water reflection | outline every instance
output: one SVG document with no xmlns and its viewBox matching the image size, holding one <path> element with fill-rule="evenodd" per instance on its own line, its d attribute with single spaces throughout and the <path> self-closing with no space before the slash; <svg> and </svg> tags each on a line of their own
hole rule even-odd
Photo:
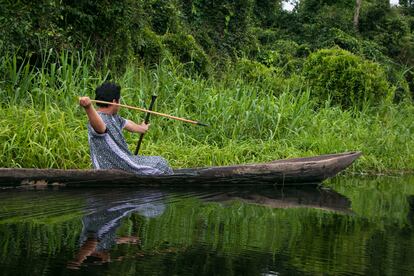
<svg viewBox="0 0 414 276">
<path fill-rule="evenodd" d="M 94 263 L 105 263 L 110 261 L 110 250 L 114 244 L 138 244 L 140 238 L 136 236 L 116 236 L 116 230 L 120 227 L 122 219 L 134 213 L 147 218 L 153 218 L 162 214 L 166 208 L 162 201 L 163 193 L 159 191 L 132 191 L 128 193 L 120 194 L 124 197 L 113 197 L 111 193 L 92 194 L 87 197 L 85 209 L 88 211 L 82 218 L 82 231 L 80 237 L 80 248 L 74 260 L 70 261 L 67 267 L 71 269 L 78 269 L 88 258 L 93 260 Z"/>
<path fill-rule="evenodd" d="M 413 224 L 414 226 L 414 195 L 410 195 L 407 200 L 409 204 L 410 208 L 409 209 L 408 215 L 408 219 L 412 226 Z"/>
<path fill-rule="evenodd" d="M 249 190 L 235 191 L 224 191 L 208 199 L 209 201 L 225 203 L 230 203 L 234 201 L 241 201 L 247 204 L 254 204 L 274 208 L 314 208 L 329 211 L 333 211 L 345 213 L 353 213 L 350 209 L 351 204 L 349 199 L 331 189 L 321 188 L 312 188 L 306 187 L 298 188 L 293 187 L 286 189 L 265 189 L 254 191 Z"/>
<path fill-rule="evenodd" d="M 20 191 L 12 190 L 0 192 L 0 270 L 2 275 L 31 274 L 62 275 L 75 273 L 121 275 L 137 274 L 214 275 L 374 275 L 389 274 L 408 275 L 414 273 L 414 268 L 411 261 L 414 256 L 413 210 L 414 184 L 412 178 L 402 179 L 349 179 L 341 178 L 328 183 L 333 189 L 298 188 L 258 190 L 138 190 L 125 189 L 97 190 Z"/>
<path fill-rule="evenodd" d="M 388 225 L 396 224 L 400 227 L 406 226 L 408 222 L 409 204 L 408 197 L 414 195 L 414 176 L 407 176 L 405 177 L 354 177 L 350 179 L 341 178 L 337 178 L 331 181 L 328 185 L 334 190 L 348 198 L 351 202 L 351 208 L 359 216 L 365 218 L 374 223 L 380 224 L 384 227 Z"/>
</svg>

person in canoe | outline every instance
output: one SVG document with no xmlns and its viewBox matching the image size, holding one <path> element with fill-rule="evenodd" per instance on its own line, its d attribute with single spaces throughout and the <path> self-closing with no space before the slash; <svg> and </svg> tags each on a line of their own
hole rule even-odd
<svg viewBox="0 0 414 276">
<path fill-rule="evenodd" d="M 90 97 L 80 97 L 79 104 L 84 108 L 89 120 L 88 129 L 88 138 L 90 149 L 90 153 L 92 164 L 95 169 L 109 169 L 113 168 L 127 171 L 142 175 L 153 175 L 172 174 L 173 172 L 167 161 L 163 157 L 157 156 L 151 156 L 133 155 L 129 150 L 122 132 L 123 128 L 129 132 L 144 133 L 148 132 L 149 124 L 137 124 L 118 115 L 118 112 L 120 107 L 116 105 L 97 103 L 98 109 L 94 109 Z M 113 83 L 105 83 L 95 89 L 96 100 L 119 103 L 121 92 L 121 87 Z"/>
</svg>

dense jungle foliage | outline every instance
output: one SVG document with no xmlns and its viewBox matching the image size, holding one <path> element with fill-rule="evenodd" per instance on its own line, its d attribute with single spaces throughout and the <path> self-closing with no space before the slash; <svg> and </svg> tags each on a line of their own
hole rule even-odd
<svg viewBox="0 0 414 276">
<path fill-rule="evenodd" d="M 156 129 L 157 140 L 166 142 L 170 147 L 176 140 L 197 145 L 204 152 L 204 146 L 220 150 L 227 147 L 233 152 L 221 161 L 204 159 L 185 162 L 177 161 L 176 166 L 231 163 L 256 160 L 256 152 L 277 143 L 279 148 L 266 156 L 281 157 L 357 149 L 362 150 L 367 154 L 365 166 L 382 170 L 390 167 L 405 170 L 414 168 L 414 156 L 410 140 L 414 126 L 411 119 L 414 90 L 414 2 L 402 0 L 397 7 L 384 0 L 293 0 L 294 9 L 290 11 L 283 8 L 287 1 L 277 0 L 155 0 L 85 1 L 50 0 L 46 1 L 0 1 L 0 100 L 3 116 L 0 140 L 3 144 L 3 156 L 8 156 L 0 166 L 85 166 L 86 162 L 81 155 L 76 139 L 80 115 L 72 110 L 76 103 L 72 98 L 82 94 L 93 95 L 93 90 L 101 81 L 109 80 L 121 83 L 126 98 L 142 106 L 153 92 L 164 97 L 157 110 L 183 116 L 218 122 L 221 128 L 212 133 L 189 131 L 181 126 L 174 130 Z M 27 125 L 43 121 L 43 127 L 65 114 L 72 122 L 65 138 L 50 129 L 39 130 L 43 138 L 32 139 L 36 135 L 14 136 L 19 130 L 12 126 L 15 113 L 26 112 L 34 106 L 39 110 L 32 116 L 25 116 Z M 70 155 L 63 162 L 51 161 L 58 153 L 50 147 L 67 143 L 73 142 L 70 149 L 63 149 L 59 156 Z M 183 152 L 176 149 L 159 150 L 166 147 L 155 143 L 155 152 L 179 159 Z M 29 142 L 44 153 L 34 151 L 27 160 L 21 157 L 33 150 L 25 150 Z M 346 132 L 338 133 L 339 125 L 355 138 L 346 144 Z M 246 154 L 245 146 L 234 148 L 234 143 L 245 145 L 246 141 L 253 149 Z M 328 136 L 317 136 L 324 127 L 332 128 Z M 356 124 L 360 131 L 350 132 Z M 341 146 L 334 142 L 342 137 Z M 42 153 L 48 161 L 40 161 Z M 400 154 L 396 163 L 394 154 Z M 259 145 L 251 140 L 260 139 Z M 283 107 L 287 103 L 293 107 Z"/>
<path fill-rule="evenodd" d="M 328 85 L 329 89 L 341 88 L 341 83 L 332 83 L 326 77 L 342 62 L 351 62 L 350 66 L 365 67 L 368 61 L 379 67 L 371 74 L 384 70 L 389 84 L 402 93 L 414 90 L 412 83 L 414 59 L 414 4 L 407 0 L 400 0 L 400 6 L 391 6 L 388 0 L 333 1 L 329 0 L 311 0 L 293 1 L 295 8 L 291 11 L 283 9 L 283 0 L 232 0 L 216 1 L 194 0 L 159 0 L 81 1 L 50 0 L 46 1 L 3 1 L 0 5 L 0 52 L 5 53 L 17 53 L 19 58 L 28 59 L 31 65 L 38 66 L 42 61 L 41 53 L 51 48 L 56 53 L 66 50 L 76 51 L 80 49 L 93 50 L 97 55 L 97 66 L 109 61 L 112 69 L 124 69 L 127 62 L 149 65 L 159 64 L 162 59 L 169 58 L 187 65 L 189 71 L 201 74 L 210 74 L 221 70 L 218 66 L 244 57 L 251 63 L 258 62 L 274 72 L 282 72 L 287 76 L 301 73 L 303 65 L 309 55 L 323 48 L 343 49 L 350 53 L 338 53 L 340 61 L 324 60 L 329 70 L 317 72 L 321 80 L 310 74 L 310 81 L 323 81 L 318 85 Z M 358 71 L 347 72 L 342 81 L 351 80 L 350 87 L 361 90 L 353 81 L 353 77 L 360 77 Z M 330 55 L 336 55 L 332 49 Z"/>
</svg>

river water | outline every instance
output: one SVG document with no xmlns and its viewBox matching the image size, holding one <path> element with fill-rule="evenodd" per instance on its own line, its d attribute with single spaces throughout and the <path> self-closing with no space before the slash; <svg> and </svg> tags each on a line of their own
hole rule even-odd
<svg viewBox="0 0 414 276">
<path fill-rule="evenodd" d="M 102 189 L 98 190 L 74 189 L 19 190 L 15 189 L 0 190 L 0 275 L 244 275 L 414 275 L 414 176 L 404 177 L 356 178 L 336 178 L 317 188 L 297 188 L 244 190 L 236 189 L 216 190 L 208 189 L 196 190 Z"/>
</svg>

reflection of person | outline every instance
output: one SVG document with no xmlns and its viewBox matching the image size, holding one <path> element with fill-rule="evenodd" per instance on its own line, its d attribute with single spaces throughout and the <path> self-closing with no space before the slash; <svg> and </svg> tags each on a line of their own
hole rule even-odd
<svg viewBox="0 0 414 276">
<path fill-rule="evenodd" d="M 91 158 L 94 168 L 99 169 L 106 169 L 115 168 L 143 175 L 172 174 L 173 172 L 165 159 L 159 156 L 135 156 L 129 150 L 124 137 L 122 133 L 122 129 L 132 132 L 145 133 L 148 129 L 149 125 L 143 123 L 139 125 L 129 120 L 124 119 L 117 114 L 120 107 L 116 105 L 97 103 L 99 109 L 95 110 L 89 97 L 80 97 L 79 104 L 84 108 L 89 120 L 88 133 Z M 96 100 L 99 100 L 119 104 L 120 96 L 121 89 L 118 85 L 110 83 L 105 83 L 96 89 Z"/>
<path fill-rule="evenodd" d="M 100 263 L 110 262 L 110 257 L 109 251 L 114 244 L 136 244 L 140 242 L 138 237 L 131 236 L 121 237 L 116 237 L 116 230 L 121 224 L 122 219 L 133 213 L 137 213 L 148 218 L 152 218 L 161 215 L 164 211 L 165 207 L 163 203 L 159 200 L 163 194 L 154 192 L 150 193 L 145 193 L 141 192 L 138 194 L 129 195 L 127 199 L 122 199 L 113 203 L 108 203 L 106 200 L 89 198 L 88 202 L 93 211 L 82 218 L 83 227 L 80 239 L 80 248 L 74 259 L 69 263 L 67 267 L 72 269 L 76 269 L 90 256 L 98 259 Z"/>
</svg>

